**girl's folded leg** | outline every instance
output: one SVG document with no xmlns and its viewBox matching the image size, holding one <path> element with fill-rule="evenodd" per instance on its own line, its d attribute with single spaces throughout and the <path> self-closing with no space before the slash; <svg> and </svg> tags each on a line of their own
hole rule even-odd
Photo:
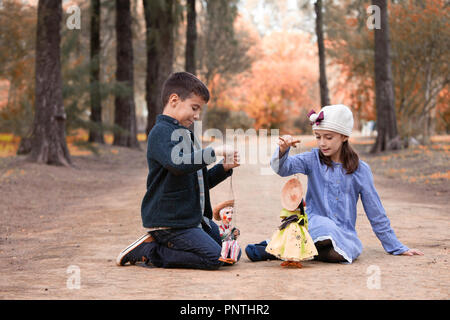
<svg viewBox="0 0 450 320">
<path fill-rule="evenodd" d="M 331 240 L 327 239 L 328 240 L 318 241 L 315 243 L 318 253 L 318 255 L 314 257 L 314 260 L 316 260 L 324 262 L 346 262 L 346 259 L 344 257 L 334 250 Z"/>
</svg>

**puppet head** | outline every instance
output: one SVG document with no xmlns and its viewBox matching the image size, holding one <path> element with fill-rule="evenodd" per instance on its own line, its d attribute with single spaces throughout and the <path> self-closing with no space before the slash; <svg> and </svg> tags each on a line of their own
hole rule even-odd
<svg viewBox="0 0 450 320">
<path fill-rule="evenodd" d="M 233 212 L 234 212 L 234 208 L 231 206 L 230 206 L 222 208 L 219 212 L 220 220 L 224 225 L 227 225 L 231 224 Z"/>
<path fill-rule="evenodd" d="M 281 202 L 284 209 L 291 211 L 293 211 L 298 208 L 302 200 L 303 194 L 303 190 L 301 182 L 296 178 L 292 178 L 286 182 L 281 192 Z"/>
<path fill-rule="evenodd" d="M 223 219 L 221 213 L 223 209 L 224 215 L 226 211 L 227 213 L 230 217 L 230 219 L 234 209 L 234 200 L 228 200 L 217 205 L 213 210 L 213 216 L 215 220 L 220 221 Z M 231 215 L 230 212 L 230 207 L 231 209 Z"/>
</svg>

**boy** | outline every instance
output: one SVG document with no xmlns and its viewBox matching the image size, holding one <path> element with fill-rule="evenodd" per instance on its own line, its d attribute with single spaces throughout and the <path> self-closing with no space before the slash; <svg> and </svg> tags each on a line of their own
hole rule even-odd
<svg viewBox="0 0 450 320">
<path fill-rule="evenodd" d="M 148 262 L 157 267 L 176 268 L 218 269 L 223 263 L 219 260 L 221 253 L 221 242 L 218 227 L 212 220 L 212 210 L 210 202 L 209 190 L 232 174 L 232 168 L 239 166 L 239 154 L 226 146 L 202 149 L 193 132 L 187 129 L 200 117 L 202 106 L 209 101 L 209 92 L 206 86 L 192 74 L 185 72 L 171 74 L 163 86 L 161 96 L 164 107 L 162 114 L 157 116 L 156 123 L 150 132 L 148 138 L 147 159 L 149 170 L 147 181 L 147 191 L 142 202 L 141 213 L 143 224 L 148 232 L 122 251 L 116 259 L 116 265 L 133 264 L 137 261 Z M 216 161 L 216 156 L 233 157 L 233 162 L 219 163 L 207 171 L 207 166 Z"/>
</svg>

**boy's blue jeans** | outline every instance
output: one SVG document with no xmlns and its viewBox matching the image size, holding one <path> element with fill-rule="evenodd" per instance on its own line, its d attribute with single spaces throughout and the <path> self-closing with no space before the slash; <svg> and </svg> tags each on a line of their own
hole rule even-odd
<svg viewBox="0 0 450 320">
<path fill-rule="evenodd" d="M 189 268 L 213 270 L 217 269 L 224 264 L 219 260 L 221 253 L 221 240 L 218 226 L 212 221 L 210 221 L 211 228 L 198 228 L 200 227 L 181 229 L 171 229 L 151 231 L 150 234 L 157 240 L 149 243 L 149 251 L 146 255 L 154 266 L 166 268 Z M 240 252 L 238 261 L 241 255 Z"/>
</svg>

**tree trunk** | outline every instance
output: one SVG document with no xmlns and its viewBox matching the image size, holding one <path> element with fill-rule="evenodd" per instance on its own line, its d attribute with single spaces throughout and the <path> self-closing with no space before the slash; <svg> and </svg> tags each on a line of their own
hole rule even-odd
<svg viewBox="0 0 450 320">
<path fill-rule="evenodd" d="M 422 143 L 427 145 L 431 143 L 431 137 L 435 134 L 436 112 L 437 94 L 432 94 L 432 64 L 429 58 L 426 59 L 427 62 L 425 74 L 425 90 L 424 97 L 425 99 L 423 109 L 425 113 L 424 117 L 423 138 Z"/>
<path fill-rule="evenodd" d="M 377 125 L 377 138 L 375 143 L 371 150 L 372 153 L 375 153 L 387 150 L 392 150 L 401 148 L 401 143 L 397 128 L 393 84 L 391 66 L 391 60 L 388 19 L 387 0 L 372 0 L 372 4 L 380 7 L 380 29 L 375 29 L 375 74 Z"/>
<path fill-rule="evenodd" d="M 158 90 L 158 96 L 161 96 L 162 87 L 164 82 L 173 71 L 174 51 L 174 40 L 176 23 L 174 14 L 175 4 L 175 0 L 166 0 L 163 9 L 161 13 L 160 32 L 158 49 L 159 61 L 159 66 L 157 86 Z M 163 109 L 162 101 L 158 98 L 159 113 L 161 113 Z"/>
<path fill-rule="evenodd" d="M 71 160 L 66 141 L 65 130 L 66 116 L 63 104 L 61 67 L 60 54 L 60 26 L 62 18 L 62 0 L 49 1 L 40 0 L 38 4 L 38 14 L 36 48 L 35 84 L 35 112 L 32 135 L 32 146 L 29 159 L 34 162 L 56 165 L 71 165 Z"/>
<path fill-rule="evenodd" d="M 164 82 L 173 70 L 172 66 L 174 58 L 174 33 L 177 22 L 174 15 L 174 11 L 176 3 L 174 0 L 167 0 L 163 2 L 157 2 L 150 0 L 143 0 L 146 24 L 147 58 L 146 93 L 146 99 L 148 111 L 146 133 L 148 134 L 154 125 L 158 114 L 162 113 L 163 109 L 161 98 L 162 87 Z"/>
<path fill-rule="evenodd" d="M 196 22 L 196 7 L 195 9 L 196 1 L 194 0 L 187 0 L 187 24 L 186 41 L 185 64 L 185 69 L 186 71 L 195 75 L 196 73 L 196 56 L 195 54 L 197 37 Z"/>
<path fill-rule="evenodd" d="M 318 48 L 319 60 L 319 67 L 320 75 L 319 80 L 320 90 L 321 106 L 323 107 L 330 104 L 329 97 L 329 92 L 327 84 L 326 72 L 325 55 L 324 39 L 323 30 L 322 7 L 322 0 L 317 0 L 314 5 L 316 16 L 316 31 Z"/>
<path fill-rule="evenodd" d="M 114 131 L 114 145 L 129 147 L 134 148 L 139 148 L 139 144 L 137 138 L 137 132 L 135 108 L 134 98 L 133 59 L 133 51 L 131 21 L 130 0 L 116 0 L 116 27 L 117 47 L 116 56 L 117 62 L 116 81 L 124 86 L 126 92 L 120 90 L 116 93 L 115 102 L 115 124 L 125 131 Z"/>
<path fill-rule="evenodd" d="M 159 95 L 157 91 L 158 68 L 159 62 L 158 64 L 157 39 L 159 28 L 157 22 L 158 22 L 155 14 L 158 9 L 154 7 L 151 2 L 153 0 L 143 0 L 145 20 L 146 22 L 146 45 L 147 59 L 146 82 L 146 100 L 148 113 L 147 118 L 146 134 L 148 135 L 156 120 L 156 117 L 159 113 Z"/>
<path fill-rule="evenodd" d="M 90 92 L 91 110 L 90 119 L 95 125 L 95 127 L 89 130 L 89 142 L 104 143 L 104 140 L 102 126 L 102 109 L 101 105 L 100 82 L 100 8 L 100 0 L 91 0 L 91 18 L 90 41 Z"/>
</svg>

